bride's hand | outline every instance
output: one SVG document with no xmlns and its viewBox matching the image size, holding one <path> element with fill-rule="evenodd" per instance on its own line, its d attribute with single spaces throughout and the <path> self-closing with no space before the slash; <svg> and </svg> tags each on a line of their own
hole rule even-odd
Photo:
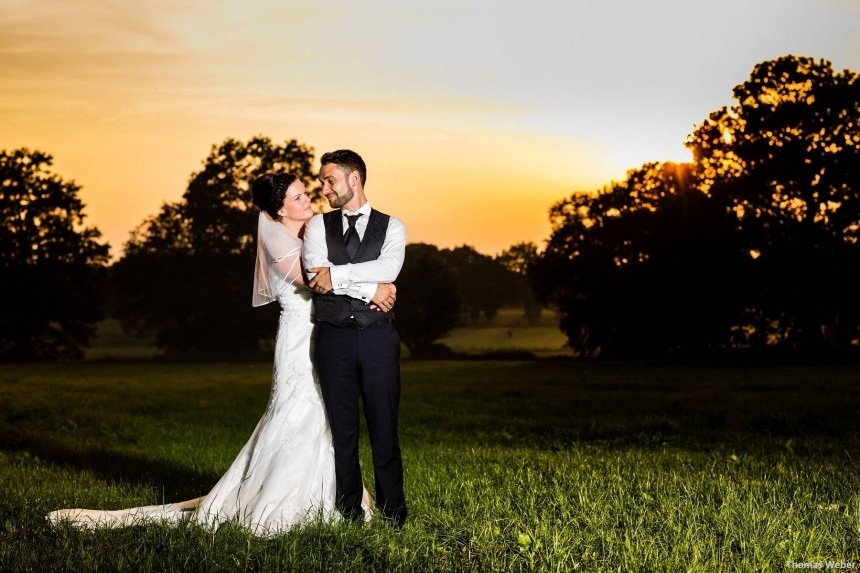
<svg viewBox="0 0 860 573">
<path fill-rule="evenodd" d="M 316 273 L 314 277 L 308 283 L 308 288 L 322 294 L 326 294 L 332 290 L 332 285 L 330 271 L 329 267 L 316 267 L 307 269 L 307 273 Z"/>
<path fill-rule="evenodd" d="M 377 285 L 376 293 L 371 301 L 370 309 L 373 309 L 387 312 L 393 309 L 394 304 L 396 300 L 396 285 L 389 283 L 381 283 Z"/>
</svg>

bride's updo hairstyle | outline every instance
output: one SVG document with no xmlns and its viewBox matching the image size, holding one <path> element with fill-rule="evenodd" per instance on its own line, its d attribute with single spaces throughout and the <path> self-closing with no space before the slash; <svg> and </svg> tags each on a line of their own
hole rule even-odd
<svg viewBox="0 0 860 573">
<path fill-rule="evenodd" d="M 273 220 L 279 220 L 278 211 L 283 204 L 288 188 L 298 178 L 294 174 L 287 172 L 280 173 L 267 173 L 257 178 L 252 185 L 252 193 L 253 203 L 260 209 L 268 213 Z"/>
</svg>

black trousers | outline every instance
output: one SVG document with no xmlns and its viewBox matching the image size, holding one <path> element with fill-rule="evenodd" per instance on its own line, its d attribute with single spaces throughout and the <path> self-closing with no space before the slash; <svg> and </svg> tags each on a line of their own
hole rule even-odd
<svg viewBox="0 0 860 573">
<path fill-rule="evenodd" d="M 346 518 L 358 519 L 362 517 L 361 501 L 363 492 L 358 450 L 359 424 L 359 395 L 362 400 L 371 445 L 374 468 L 376 503 L 384 516 L 402 525 L 407 514 L 403 485 L 403 469 L 397 430 L 400 393 L 400 341 L 398 333 L 390 321 L 382 321 L 361 330 L 350 326 L 340 327 L 324 322 L 317 322 L 315 346 L 315 361 L 333 438 L 338 508 Z"/>
</svg>

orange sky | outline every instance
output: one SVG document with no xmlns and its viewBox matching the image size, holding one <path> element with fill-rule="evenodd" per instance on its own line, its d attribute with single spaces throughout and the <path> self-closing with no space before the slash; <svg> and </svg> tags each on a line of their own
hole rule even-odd
<svg viewBox="0 0 860 573">
<path fill-rule="evenodd" d="M 453 246 L 466 243 L 492 255 L 521 240 L 541 241 L 548 236 L 547 210 L 551 203 L 577 190 L 593 190 L 646 161 L 688 159 L 683 137 L 711 111 L 730 102 L 731 88 L 745 79 L 756 62 L 788 53 L 831 59 L 837 68 L 860 69 L 860 8 L 850 0 L 773 0 L 710 2 L 667 0 L 649 3 L 553 1 L 511 2 L 503 10 L 489 0 L 432 3 L 388 0 L 365 5 L 331 0 L 294 8 L 290 3 L 157 0 L 146 3 L 68 0 L 0 0 L 4 18 L 0 19 L 0 147 L 29 147 L 54 154 L 56 172 L 81 184 L 88 222 L 100 228 L 118 256 L 129 231 L 167 200 L 177 200 L 214 143 L 263 133 L 277 141 L 295 138 L 321 152 L 347 146 L 362 154 L 368 165 L 367 195 L 377 207 L 404 219 L 411 240 Z"/>
</svg>

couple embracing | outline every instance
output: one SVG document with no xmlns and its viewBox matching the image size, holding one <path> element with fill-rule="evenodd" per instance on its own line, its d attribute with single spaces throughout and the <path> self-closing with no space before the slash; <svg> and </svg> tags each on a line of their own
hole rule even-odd
<svg viewBox="0 0 860 573">
<path fill-rule="evenodd" d="M 282 308 L 276 338 L 272 391 L 265 411 L 250 438 L 225 474 L 205 497 L 178 503 L 116 510 L 61 509 L 48 515 L 51 522 L 66 521 L 81 527 L 113 527 L 131 525 L 142 520 L 192 521 L 211 526 L 228 521 L 236 522 L 261 535 L 276 534 L 315 519 L 327 519 L 339 514 L 348 520 L 364 521 L 375 511 L 399 528 L 408 517 L 403 486 L 403 470 L 397 431 L 400 392 L 399 337 L 392 323 L 396 290 L 393 284 L 403 264 L 406 236 L 402 221 L 373 209 L 365 196 L 366 167 L 361 157 L 348 149 L 323 154 L 320 178 L 323 193 L 334 211 L 313 217 L 309 198 L 301 181 L 291 173 L 265 174 L 252 184 L 253 203 L 260 208 L 253 302 L 256 307 L 276 300 Z M 360 396 L 372 449 L 376 504 L 363 486 L 358 456 Z"/>
</svg>

